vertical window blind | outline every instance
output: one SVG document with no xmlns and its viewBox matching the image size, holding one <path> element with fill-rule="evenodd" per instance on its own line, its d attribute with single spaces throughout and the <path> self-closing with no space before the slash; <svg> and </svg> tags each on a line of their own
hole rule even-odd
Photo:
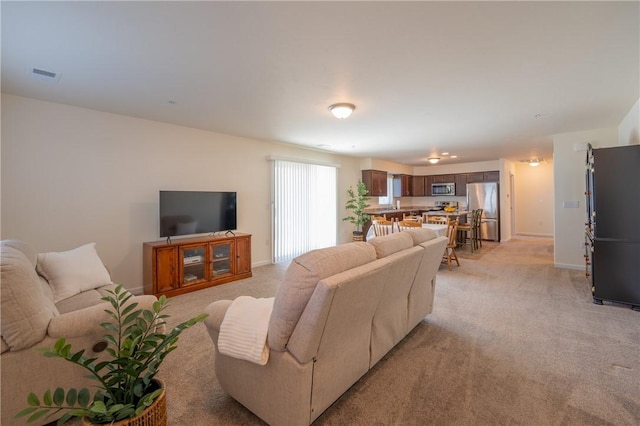
<svg viewBox="0 0 640 426">
<path fill-rule="evenodd" d="M 273 160 L 273 261 L 277 263 L 291 259 L 310 250 L 336 245 L 337 219 L 336 167 L 282 160 Z"/>
</svg>

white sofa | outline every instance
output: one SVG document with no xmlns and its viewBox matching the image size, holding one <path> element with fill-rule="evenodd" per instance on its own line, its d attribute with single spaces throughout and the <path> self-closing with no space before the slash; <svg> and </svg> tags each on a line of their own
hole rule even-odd
<svg viewBox="0 0 640 426">
<path fill-rule="evenodd" d="M 220 385 L 227 393 L 270 425 L 309 425 L 372 367 L 432 311 L 436 276 L 447 241 L 447 237 L 436 237 L 435 232 L 425 229 L 416 229 L 373 239 L 366 243 L 356 242 L 309 252 L 293 260 L 277 289 L 268 323 L 267 343 L 269 358 L 265 365 L 222 354 L 218 343 L 221 327 L 232 301 L 217 301 L 208 306 L 205 324 L 215 345 L 215 372 Z"/>
<path fill-rule="evenodd" d="M 30 391 L 41 397 L 47 389 L 81 387 L 91 388 L 96 382 L 85 377 L 88 371 L 62 359 L 44 357 L 39 348 L 52 348 L 58 338 L 65 337 L 75 350 L 86 348 L 85 355 L 100 358 L 103 353 L 100 347 L 106 330 L 99 325 L 110 319 L 104 311 L 109 305 L 100 299 L 108 294 L 104 290 L 114 288 L 108 273 L 97 256 L 94 245 L 90 244 L 71 251 L 37 255 L 26 243 L 16 240 L 5 240 L 0 242 L 1 270 L 1 359 L 1 422 L 2 426 L 25 425 L 25 418 L 15 419 L 15 414 L 27 406 L 27 397 Z M 139 308 L 150 308 L 157 299 L 153 296 L 134 296 L 134 301 L 139 303 Z M 30 424 L 41 425 L 56 419 L 47 418 Z M 38 264 L 41 274 L 49 273 L 49 281 L 35 271 Z"/>
</svg>

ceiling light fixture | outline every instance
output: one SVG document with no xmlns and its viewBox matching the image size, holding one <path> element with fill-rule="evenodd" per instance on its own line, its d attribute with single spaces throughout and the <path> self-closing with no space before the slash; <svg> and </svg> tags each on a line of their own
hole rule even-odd
<svg viewBox="0 0 640 426">
<path fill-rule="evenodd" d="M 437 162 L 441 159 L 437 157 L 431 157 L 429 158 L 428 159 L 429 163 L 434 164 L 439 163 Z"/>
<path fill-rule="evenodd" d="M 529 164 L 532 167 L 537 167 L 542 161 L 543 163 L 543 159 L 540 159 L 536 158 L 538 159 L 525 160 L 521 160 L 521 162 Z"/>
<path fill-rule="evenodd" d="M 345 119 L 350 116 L 355 109 L 355 105 L 350 103 L 335 103 L 337 104 L 329 105 L 329 109 L 334 116 L 339 119 Z"/>
</svg>

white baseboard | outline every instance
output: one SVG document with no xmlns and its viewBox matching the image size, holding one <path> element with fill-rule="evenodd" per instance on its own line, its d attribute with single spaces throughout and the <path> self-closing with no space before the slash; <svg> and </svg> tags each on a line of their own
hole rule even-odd
<svg viewBox="0 0 640 426">
<path fill-rule="evenodd" d="M 252 268 L 254 267 L 258 267 L 272 264 L 272 262 L 268 260 L 265 260 L 263 261 L 252 263 Z"/>
<path fill-rule="evenodd" d="M 548 238 L 552 238 L 555 236 L 552 234 L 547 234 L 533 233 L 519 232 L 521 233 L 517 233 L 516 236 L 524 236 L 539 237 Z"/>
<path fill-rule="evenodd" d="M 554 263 L 554 267 L 559 268 L 575 270 L 584 270 L 586 266 L 582 265 L 564 264 L 560 263 Z"/>
</svg>

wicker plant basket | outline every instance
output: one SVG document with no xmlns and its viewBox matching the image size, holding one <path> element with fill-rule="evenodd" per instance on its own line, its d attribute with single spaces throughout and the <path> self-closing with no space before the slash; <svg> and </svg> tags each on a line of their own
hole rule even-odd
<svg viewBox="0 0 640 426">
<path fill-rule="evenodd" d="M 164 382 L 158 379 L 152 379 L 158 382 L 160 386 L 163 390 L 153 403 L 138 416 L 107 424 L 110 426 L 167 426 L 166 393 Z M 94 426 L 98 425 L 85 418 L 82 418 L 82 426 Z"/>
</svg>

